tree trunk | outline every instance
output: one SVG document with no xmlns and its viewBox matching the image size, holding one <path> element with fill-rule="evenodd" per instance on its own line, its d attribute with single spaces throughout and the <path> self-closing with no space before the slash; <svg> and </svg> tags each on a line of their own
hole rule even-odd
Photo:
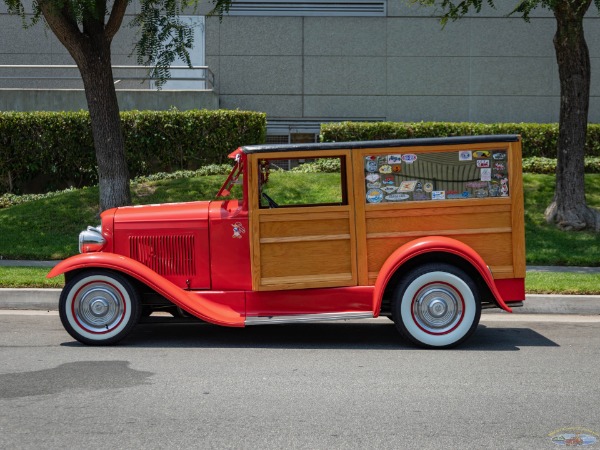
<svg viewBox="0 0 600 450">
<path fill-rule="evenodd" d="M 91 2 L 85 4 L 82 17 L 78 18 L 70 2 L 55 2 L 48 0 L 40 0 L 39 5 L 46 22 L 74 59 L 80 71 L 84 85 L 90 116 L 98 169 L 100 193 L 100 211 L 119 206 L 131 204 L 129 181 L 129 173 L 126 160 L 119 110 L 111 67 L 111 41 L 121 25 L 128 1 L 124 0 L 114 0 L 112 10 L 108 22 L 104 23 L 106 12 L 106 2 L 99 0 L 95 3 Z"/>
<path fill-rule="evenodd" d="M 125 150 L 118 104 L 114 84 L 110 55 L 110 46 L 100 54 L 84 55 L 83 61 L 77 61 L 83 79 L 91 122 L 98 169 L 100 196 L 100 211 L 119 206 L 131 204 L 131 198 L 129 184 L 129 173 L 125 156 Z"/>
<path fill-rule="evenodd" d="M 581 230 L 587 228 L 597 230 L 600 225 L 597 212 L 586 206 L 584 179 L 584 154 L 587 130 L 591 73 L 589 51 L 585 40 L 583 28 L 583 18 L 592 0 L 563 0 L 558 2 L 554 9 L 554 14 L 557 21 L 557 29 L 554 39 L 554 44 L 559 71 L 561 94 L 559 132 L 557 158 L 556 189 L 553 203 L 546 209 L 546 220 L 551 223 L 556 223 L 559 228 L 565 230 Z"/>
</svg>

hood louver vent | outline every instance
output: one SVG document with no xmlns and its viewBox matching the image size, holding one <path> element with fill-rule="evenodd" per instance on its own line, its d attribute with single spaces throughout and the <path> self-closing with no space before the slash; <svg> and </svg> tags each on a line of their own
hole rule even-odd
<svg viewBox="0 0 600 450">
<path fill-rule="evenodd" d="M 382 0 L 351 0 L 342 2 L 332 1 L 307 0 L 301 1 L 289 1 L 267 0 L 260 1 L 246 0 L 236 0 L 232 2 L 229 11 L 229 15 L 281 16 L 386 16 L 386 3 Z"/>
<path fill-rule="evenodd" d="M 162 276 L 195 276 L 194 248 L 194 235 L 172 235 L 166 236 L 162 236 L 129 236 L 130 250 L 130 257 L 138 261 L 147 266 Z"/>
</svg>

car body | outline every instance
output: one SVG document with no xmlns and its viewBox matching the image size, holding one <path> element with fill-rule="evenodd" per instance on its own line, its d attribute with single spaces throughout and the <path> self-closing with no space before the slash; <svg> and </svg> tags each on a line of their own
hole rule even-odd
<svg viewBox="0 0 600 450">
<path fill-rule="evenodd" d="M 452 347 L 466 340 L 477 327 L 482 308 L 497 307 L 509 312 L 524 301 L 525 255 L 520 136 L 503 135 L 360 142 L 244 146 L 231 153 L 235 166 L 214 201 L 123 207 L 102 212 L 101 225 L 80 234 L 80 254 L 61 262 L 47 276 L 65 275 L 66 283 L 59 306 L 62 322 L 73 337 L 87 344 L 113 344 L 127 335 L 143 315 L 159 310 L 173 311 L 219 325 L 237 327 L 251 325 L 368 318 L 390 316 L 403 336 L 420 346 L 438 348 Z"/>
</svg>

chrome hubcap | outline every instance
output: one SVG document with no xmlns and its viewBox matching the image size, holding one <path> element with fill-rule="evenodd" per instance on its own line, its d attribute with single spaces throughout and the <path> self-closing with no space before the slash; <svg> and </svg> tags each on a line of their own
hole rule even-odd
<svg viewBox="0 0 600 450">
<path fill-rule="evenodd" d="M 102 283 L 94 283 L 87 286 L 79 292 L 74 303 L 74 312 L 81 325 L 93 332 L 104 332 L 111 329 L 119 323 L 123 315 L 124 309 L 124 303 L 121 294 L 115 287 Z"/>
<path fill-rule="evenodd" d="M 451 330 L 461 321 L 463 314 L 463 302 L 459 292 L 449 285 L 438 283 L 434 283 L 424 287 L 416 294 L 413 304 L 413 314 L 416 321 L 421 328 L 425 331 L 432 334 L 442 334 Z"/>
</svg>

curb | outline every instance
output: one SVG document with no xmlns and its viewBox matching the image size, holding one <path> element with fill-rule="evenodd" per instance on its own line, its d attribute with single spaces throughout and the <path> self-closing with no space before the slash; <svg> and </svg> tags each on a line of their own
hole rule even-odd
<svg viewBox="0 0 600 450">
<path fill-rule="evenodd" d="M 61 289 L 37 288 L 29 288 L 27 289 L 15 288 L 0 289 L 0 309 L 40 310 L 53 311 L 58 310 L 58 303 Z"/>
<path fill-rule="evenodd" d="M 527 295 L 523 307 L 514 308 L 513 312 L 518 315 L 527 314 L 565 314 L 588 315 L 600 315 L 600 296 L 590 295 L 553 295 L 534 294 Z M 61 289 L 49 289 L 45 288 L 29 289 L 12 288 L 14 289 L 0 289 L 0 309 L 19 310 L 33 310 L 54 311 L 58 310 L 58 303 Z M 483 314 L 492 314 L 502 312 L 498 309 L 483 310 Z"/>
</svg>

